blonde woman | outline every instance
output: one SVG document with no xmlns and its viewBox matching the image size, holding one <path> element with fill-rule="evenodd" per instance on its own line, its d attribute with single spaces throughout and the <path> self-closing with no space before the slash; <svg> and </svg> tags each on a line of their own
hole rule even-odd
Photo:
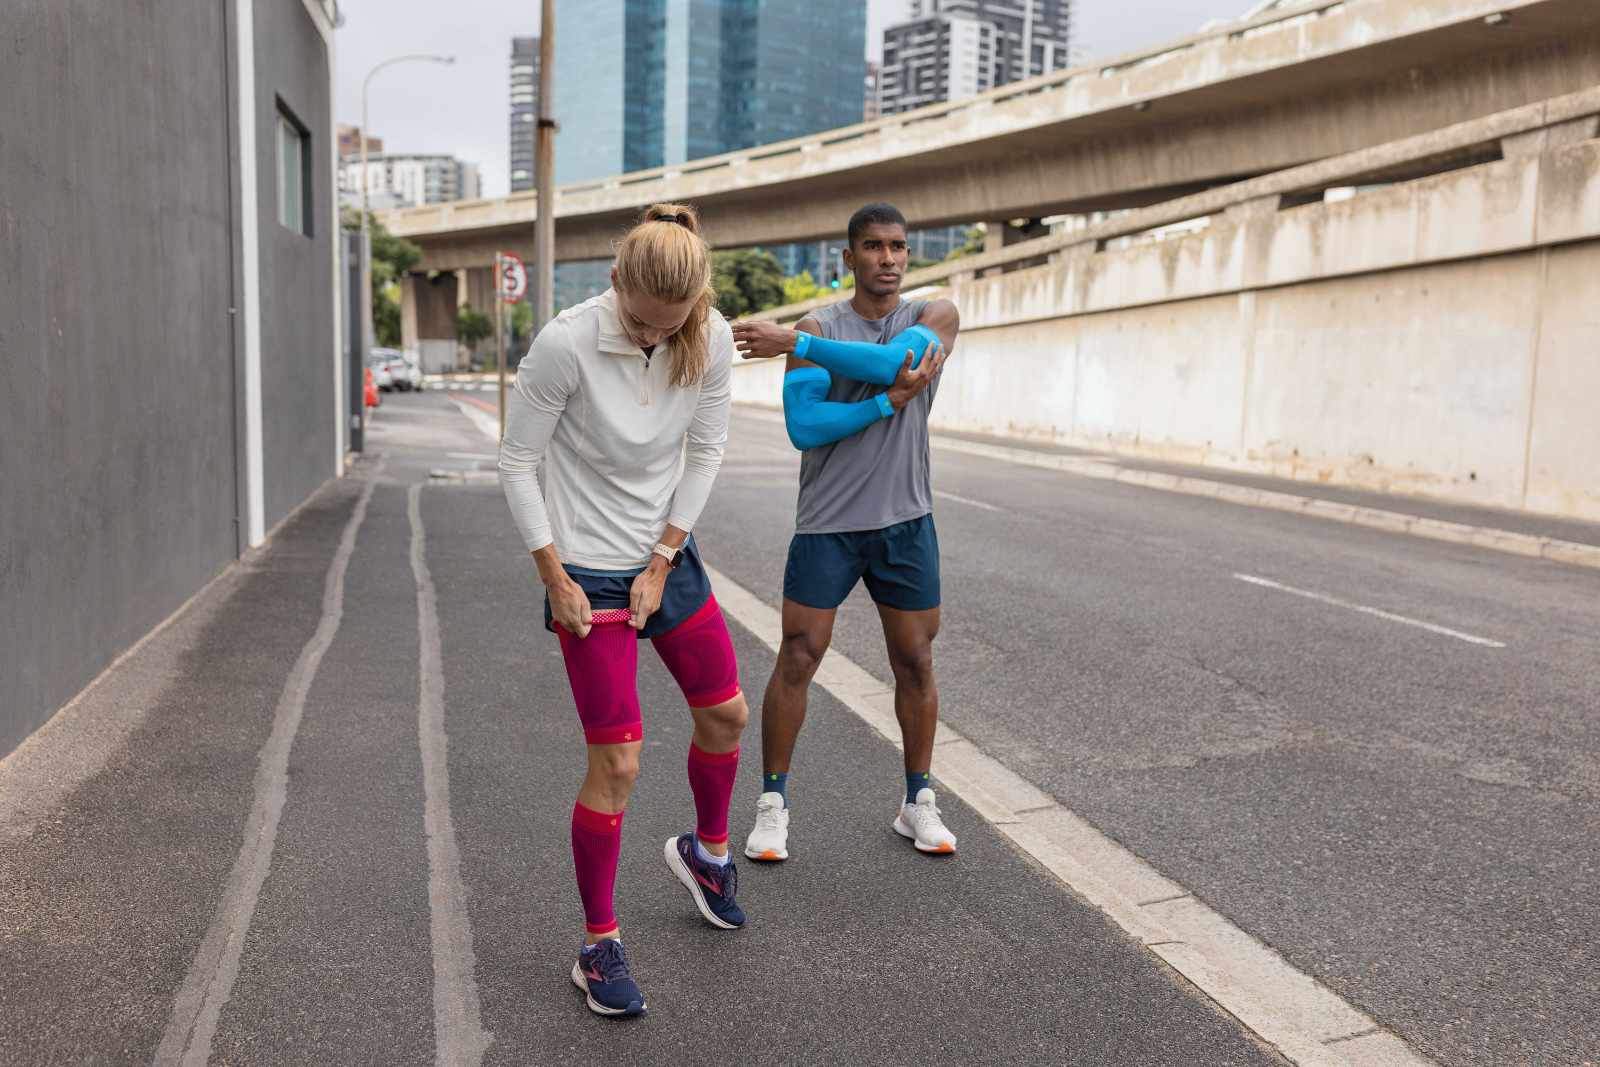
<svg viewBox="0 0 1600 1067">
<path fill-rule="evenodd" d="M 727 437 L 733 343 L 729 327 L 714 307 L 709 253 L 692 208 L 672 204 L 651 206 L 618 247 L 610 290 L 562 313 L 541 330 L 518 370 L 499 459 L 502 487 L 546 591 L 546 624 L 558 637 L 587 747 L 587 771 L 572 814 L 571 841 L 587 937 L 570 974 L 593 1012 L 611 1017 L 642 1014 L 647 1001 L 629 972 L 612 904 L 624 811 L 639 767 L 642 727 L 635 678 L 639 639 L 648 637 L 683 692 L 694 720 L 687 770 L 696 809 L 695 829 L 666 841 L 665 859 L 707 922 L 720 929 L 737 929 L 746 920 L 735 899 L 736 872 L 728 850 L 728 811 L 747 711 L 729 634 L 691 534 L 719 469 Z"/>
</svg>

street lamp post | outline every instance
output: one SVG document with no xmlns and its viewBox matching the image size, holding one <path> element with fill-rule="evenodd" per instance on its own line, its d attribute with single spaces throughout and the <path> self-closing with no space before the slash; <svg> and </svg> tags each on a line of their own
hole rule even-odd
<svg viewBox="0 0 1600 1067">
<path fill-rule="evenodd" d="M 534 274 L 532 288 L 533 332 L 537 333 L 553 315 L 554 203 L 554 140 L 557 129 L 551 100 L 555 38 L 554 0 L 541 0 L 540 63 L 536 144 L 536 213 L 534 244 Z"/>
<path fill-rule="evenodd" d="M 360 136 L 361 188 L 361 207 L 360 230 L 361 236 L 363 309 L 362 318 L 364 324 L 363 337 L 366 344 L 370 345 L 374 338 L 374 324 L 372 320 L 372 287 L 369 224 L 369 196 L 370 178 L 368 168 L 368 90 L 373 77 L 381 70 L 389 66 L 408 61 L 422 61 L 453 65 L 455 57 L 429 54 L 408 54 L 390 58 L 379 63 L 370 70 L 363 81 Z"/>
</svg>

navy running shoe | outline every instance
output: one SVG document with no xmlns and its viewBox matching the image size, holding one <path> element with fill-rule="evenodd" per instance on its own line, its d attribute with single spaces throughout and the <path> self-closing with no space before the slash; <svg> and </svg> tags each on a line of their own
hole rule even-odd
<svg viewBox="0 0 1600 1067">
<path fill-rule="evenodd" d="M 616 1017 L 640 1015 L 646 1012 L 645 996 L 631 976 L 621 942 L 614 938 L 607 938 L 580 951 L 571 973 L 573 983 L 586 993 L 588 1008 L 597 1014 Z"/>
<path fill-rule="evenodd" d="M 678 879 L 689 891 L 701 915 L 714 926 L 724 929 L 736 929 L 743 926 L 747 919 L 735 900 L 737 873 L 733 860 L 722 866 L 703 862 L 696 856 L 695 835 L 692 831 L 667 840 L 664 851 L 666 862 Z"/>
</svg>

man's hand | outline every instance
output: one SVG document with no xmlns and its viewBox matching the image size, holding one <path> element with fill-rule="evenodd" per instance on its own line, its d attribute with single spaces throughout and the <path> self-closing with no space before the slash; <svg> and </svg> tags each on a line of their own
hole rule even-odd
<svg viewBox="0 0 1600 1067">
<path fill-rule="evenodd" d="M 569 577 L 563 582 L 556 582 L 546 587 L 554 621 L 581 639 L 587 637 L 591 629 L 592 613 L 590 603 L 583 589 Z"/>
<path fill-rule="evenodd" d="M 897 412 L 903 409 L 907 403 L 926 389 L 941 371 L 945 358 L 943 348 L 935 342 L 930 342 L 918 366 L 913 368 L 913 353 L 908 352 L 894 382 L 887 390 L 889 402 Z"/>
<path fill-rule="evenodd" d="M 651 561 L 645 570 L 635 577 L 631 586 L 630 597 L 631 626 L 636 630 L 642 630 L 650 616 L 660 607 L 665 580 L 671 569 L 659 555 L 652 555 Z"/>
<path fill-rule="evenodd" d="M 743 320 L 730 325 L 737 349 L 744 359 L 771 358 L 793 354 L 796 344 L 796 331 L 767 321 L 753 320 Z"/>
</svg>

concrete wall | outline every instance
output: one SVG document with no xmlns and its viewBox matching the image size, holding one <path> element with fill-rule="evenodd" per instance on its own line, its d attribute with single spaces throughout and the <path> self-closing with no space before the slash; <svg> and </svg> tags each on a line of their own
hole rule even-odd
<svg viewBox="0 0 1600 1067">
<path fill-rule="evenodd" d="M 334 232 L 329 209 L 336 196 L 330 163 L 337 150 L 331 138 L 330 57 L 316 26 L 301 4 L 280 0 L 255 0 L 254 11 L 256 46 L 256 141 L 261 194 L 258 204 L 260 238 L 263 443 L 265 456 L 265 525 L 270 528 L 335 473 L 336 437 L 340 423 L 332 387 L 335 371 L 329 359 L 334 344 L 333 259 Z M 274 125 L 280 102 L 310 130 L 312 222 L 310 235 L 289 230 L 277 221 Z"/>
<path fill-rule="evenodd" d="M 963 331 L 933 414 L 935 426 L 1094 447 L 1147 456 L 1600 520 L 1600 237 L 1600 141 L 1592 139 L 1372 191 L 1344 201 L 1275 210 L 1275 204 L 1239 205 L 1198 233 L 1109 251 L 1065 253 L 1046 266 L 983 278 L 960 277 L 947 291 L 963 312 Z M 781 366 L 748 364 L 735 377 L 736 400 L 776 405 Z"/>
<path fill-rule="evenodd" d="M 134 5 L 89 0 L 10 0 L 0 7 L 0 100 L 0 426 L 0 756 L 9 751 L 119 655 L 237 557 L 244 543 L 239 325 L 240 246 L 232 3 L 189 1 Z M 263 466 L 275 481 L 268 495 L 278 516 L 331 473 L 333 423 L 275 409 L 269 418 L 293 422 L 293 433 L 324 434 L 325 445 L 305 472 L 287 469 L 309 461 L 272 425 Z M 321 318 L 322 360 L 332 360 L 331 281 L 273 293 L 287 264 L 264 271 L 270 316 Z M 277 3 L 280 19 L 256 32 L 263 63 L 308 47 L 303 35 L 285 35 L 280 24 L 310 19 L 299 3 Z M 307 371 L 298 357 L 271 374 L 269 389 L 295 390 Z M 262 73 L 262 93 L 299 94 L 298 72 Z M 263 193 L 272 191 L 272 155 L 264 154 L 257 179 Z M 331 261 L 331 233 L 315 238 L 323 264 Z M 327 150 L 326 75 L 323 71 L 321 144 Z M 330 361 L 316 382 L 331 390 Z M 298 344 L 273 333 L 268 344 Z"/>
</svg>

